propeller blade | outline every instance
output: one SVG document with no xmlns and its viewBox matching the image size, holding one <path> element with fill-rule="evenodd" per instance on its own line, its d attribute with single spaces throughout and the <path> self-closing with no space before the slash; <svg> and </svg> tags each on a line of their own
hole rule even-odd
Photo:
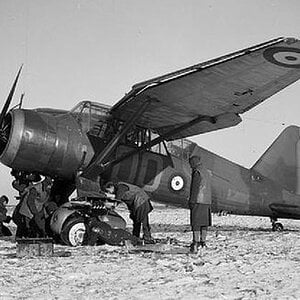
<svg viewBox="0 0 300 300">
<path fill-rule="evenodd" d="M 7 99 L 1 112 L 0 117 L 0 127 L 1 127 L 5 116 L 9 108 L 11 102 L 13 98 L 14 93 L 18 80 L 20 74 L 23 66 L 22 64 L 21 66 L 16 77 L 14 82 Z"/>
</svg>

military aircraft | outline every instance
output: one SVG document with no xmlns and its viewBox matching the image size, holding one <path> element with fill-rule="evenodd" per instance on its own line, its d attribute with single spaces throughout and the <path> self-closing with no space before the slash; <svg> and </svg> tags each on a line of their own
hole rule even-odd
<svg viewBox="0 0 300 300">
<path fill-rule="evenodd" d="M 252 169 L 248 170 L 214 154 L 185 139 L 187 137 L 234 126 L 241 122 L 240 114 L 249 110 L 300 78 L 300 40 L 280 37 L 275 39 L 202 63 L 136 84 L 132 88 L 125 96 L 112 107 L 98 103 L 87 101 L 81 102 L 69 111 L 41 108 L 30 110 L 19 107 L 9 109 L 21 70 L 20 68 L 0 115 L 0 161 L 14 170 L 26 173 L 36 173 L 52 177 L 54 181 L 53 194 L 63 206 L 53 215 L 52 226 L 54 232 L 63 236 L 64 241 L 75 246 L 82 241 L 82 234 L 85 230 L 85 225 L 77 209 L 70 210 L 69 197 L 75 188 L 79 191 L 94 191 L 99 189 L 99 177 L 103 180 L 123 181 L 143 187 L 151 195 L 152 199 L 179 206 L 186 207 L 189 192 L 190 170 L 188 159 L 190 155 L 199 154 L 203 157 L 203 161 L 212 174 L 213 196 L 213 211 L 224 210 L 236 214 L 267 216 L 271 218 L 274 229 L 282 229 L 282 225 L 275 222 L 279 218 L 300 218 L 297 175 L 297 155 L 288 164 L 285 156 L 287 144 L 280 142 L 289 134 L 298 130 L 293 127 L 286 130 Z M 117 214 L 106 220 L 121 227 L 125 224 Z"/>
</svg>

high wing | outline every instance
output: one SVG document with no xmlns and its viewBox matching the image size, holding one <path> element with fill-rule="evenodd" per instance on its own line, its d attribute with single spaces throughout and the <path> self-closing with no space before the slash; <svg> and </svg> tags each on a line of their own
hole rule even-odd
<svg viewBox="0 0 300 300">
<path fill-rule="evenodd" d="M 135 122 L 136 125 L 146 128 L 152 129 L 167 140 L 173 140 L 233 126 L 241 121 L 239 114 L 242 114 L 300 78 L 300 40 L 280 37 L 261 44 L 174 72 L 134 85 L 129 93 L 113 106 L 111 112 L 114 117 L 120 120 L 125 121 L 133 117 L 142 106 L 148 103 L 146 110 Z"/>
</svg>

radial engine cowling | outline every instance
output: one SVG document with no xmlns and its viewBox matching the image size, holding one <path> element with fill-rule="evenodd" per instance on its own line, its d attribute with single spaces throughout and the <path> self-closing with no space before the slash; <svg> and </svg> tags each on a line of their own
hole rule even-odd
<svg viewBox="0 0 300 300">
<path fill-rule="evenodd" d="M 60 115 L 50 114 L 39 112 L 32 110 L 16 109 L 8 113 L 5 118 L 3 127 L 6 128 L 2 135 L 0 145 L 0 161 L 9 167 L 19 170 L 32 172 L 36 172 L 54 177 L 69 179 L 73 177 L 78 169 L 86 167 L 94 154 L 92 147 L 86 135 L 82 133 L 80 126 L 70 113 Z"/>
</svg>

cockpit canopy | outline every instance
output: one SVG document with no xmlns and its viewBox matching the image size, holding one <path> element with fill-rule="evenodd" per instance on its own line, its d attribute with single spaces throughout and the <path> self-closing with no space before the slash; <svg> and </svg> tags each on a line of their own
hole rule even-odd
<svg viewBox="0 0 300 300">
<path fill-rule="evenodd" d="M 105 122 L 109 115 L 109 113 L 111 106 L 94 102 L 88 101 L 80 101 L 72 110 L 71 108 L 70 114 L 72 114 L 76 120 L 80 123 L 84 132 L 88 132 L 94 129 L 95 129 L 95 125 L 100 122 L 100 123 Z"/>
</svg>

